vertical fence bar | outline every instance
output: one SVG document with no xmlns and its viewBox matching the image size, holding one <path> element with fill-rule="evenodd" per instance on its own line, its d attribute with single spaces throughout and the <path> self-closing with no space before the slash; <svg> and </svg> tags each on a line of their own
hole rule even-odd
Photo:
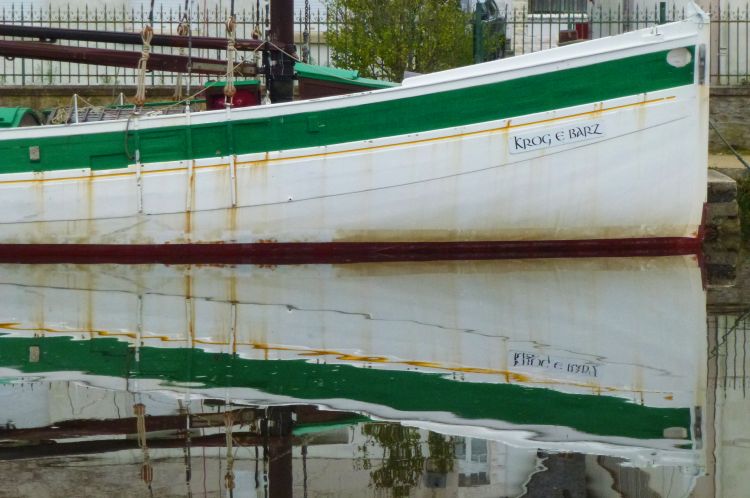
<svg viewBox="0 0 750 498">
<path fill-rule="evenodd" d="M 521 17 L 522 27 L 521 31 L 522 37 L 522 41 L 520 49 L 520 54 L 525 53 L 526 37 L 527 16 L 526 15 L 526 6 L 522 7 Z"/>
</svg>

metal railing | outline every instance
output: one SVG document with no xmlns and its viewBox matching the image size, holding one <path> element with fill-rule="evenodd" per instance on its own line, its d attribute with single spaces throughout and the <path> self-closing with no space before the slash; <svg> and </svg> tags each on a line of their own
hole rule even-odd
<svg viewBox="0 0 750 498">
<path fill-rule="evenodd" d="M 620 7 L 589 7 L 584 13 L 577 2 L 572 10 L 556 12 L 546 8 L 542 14 L 536 9 L 506 9 L 500 13 L 505 22 L 505 40 L 503 56 L 508 57 L 554 47 L 559 43 L 561 30 L 568 33 L 576 31 L 579 37 L 598 38 L 684 18 L 685 10 L 660 2 L 649 8 L 636 7 L 627 11 Z M 750 6 L 716 6 L 711 13 L 712 52 L 711 81 L 714 85 L 750 85 Z M 105 5 L 101 8 L 74 8 L 68 7 L 40 8 L 23 4 L 0 8 L 0 23 L 85 29 L 139 32 L 148 19 L 148 12 L 143 9 L 116 8 Z M 42 61 L 18 58 L 11 60 L 1 58 L 0 63 L 0 85 L 134 85 L 136 74 L 134 69 L 113 68 L 55 61 Z M 309 30 L 309 56 L 312 63 L 326 65 L 330 62 L 330 49 L 326 43 L 326 33 L 336 28 L 342 22 L 320 11 L 311 13 L 306 19 L 301 10 L 295 14 L 295 39 L 301 55 L 305 29 Z M 217 7 L 205 10 L 197 9 L 191 13 L 191 26 L 194 35 L 224 37 L 227 11 Z M 254 33 L 262 37 L 268 25 L 265 11 L 240 10 L 237 14 L 237 38 L 250 38 Z M 176 34 L 183 15 L 182 10 L 158 8 L 153 15 L 156 33 Z M 58 41 L 66 45 L 140 51 L 140 45 L 117 45 L 109 43 Z M 150 85 L 174 85 L 178 79 L 175 73 L 154 72 L 149 75 Z M 192 56 L 224 59 L 224 51 L 194 48 Z M 179 54 L 181 49 L 168 47 L 154 47 L 153 52 Z M 199 85 L 206 81 L 206 76 L 193 76 L 190 84 Z M 573 5 L 575 2 L 563 2 L 558 5 Z M 254 56 L 245 52 L 244 57 Z"/>
</svg>

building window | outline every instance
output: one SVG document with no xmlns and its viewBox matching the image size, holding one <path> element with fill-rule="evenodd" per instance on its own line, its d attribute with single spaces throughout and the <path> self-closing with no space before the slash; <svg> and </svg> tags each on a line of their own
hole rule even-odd
<svg viewBox="0 0 750 498">
<path fill-rule="evenodd" d="M 529 13 L 534 14 L 550 14 L 587 13 L 588 0 L 529 0 Z"/>
<path fill-rule="evenodd" d="M 471 438 L 471 461 L 476 462 L 483 463 L 487 462 L 487 441 L 482 439 L 475 439 Z"/>
<path fill-rule="evenodd" d="M 491 483 L 486 472 L 476 472 L 468 474 L 463 473 L 459 474 L 458 479 L 458 487 L 467 487 L 487 485 Z"/>
<path fill-rule="evenodd" d="M 466 455 L 466 442 L 465 438 L 461 437 L 456 437 L 454 440 L 454 455 L 457 460 L 464 460 Z"/>
</svg>

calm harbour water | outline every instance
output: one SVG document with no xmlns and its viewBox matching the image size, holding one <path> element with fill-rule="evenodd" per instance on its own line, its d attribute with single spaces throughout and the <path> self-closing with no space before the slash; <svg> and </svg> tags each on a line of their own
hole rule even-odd
<svg viewBox="0 0 750 498">
<path fill-rule="evenodd" d="M 356 264 L 261 267 L 69 265 L 0 265 L 0 497 L 294 496 L 537 497 L 743 497 L 750 494 L 743 472 L 750 462 L 750 403 L 747 399 L 746 311 L 741 293 L 728 287 L 706 290 L 706 276 L 694 256 Z"/>
</svg>

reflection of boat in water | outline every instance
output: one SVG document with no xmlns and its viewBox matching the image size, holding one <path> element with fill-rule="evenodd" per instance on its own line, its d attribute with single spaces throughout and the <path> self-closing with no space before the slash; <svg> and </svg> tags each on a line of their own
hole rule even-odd
<svg viewBox="0 0 750 498">
<path fill-rule="evenodd" d="M 452 433 L 501 439 L 519 445 L 624 456 L 648 462 L 670 461 L 696 464 L 694 449 L 700 445 L 695 407 L 703 405 L 705 351 L 705 299 L 698 265 L 692 256 L 628 259 L 501 261 L 286 267 L 145 267 L 3 266 L 0 288 L 0 319 L 7 335 L 0 339 L 1 375 L 42 374 L 51 378 L 70 378 L 121 390 L 124 378 L 137 380 L 137 389 L 187 391 L 202 396 L 250 401 L 258 404 L 313 403 Z"/>
</svg>

